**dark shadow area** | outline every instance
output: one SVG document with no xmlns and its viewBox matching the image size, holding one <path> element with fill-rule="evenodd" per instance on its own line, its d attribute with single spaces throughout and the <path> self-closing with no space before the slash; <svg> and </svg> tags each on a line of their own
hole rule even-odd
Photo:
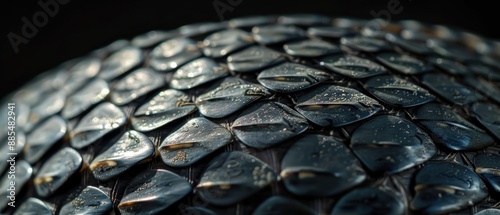
<svg viewBox="0 0 500 215">
<path fill-rule="evenodd" d="M 500 38 L 500 32 L 494 23 L 498 18 L 497 7 L 493 6 L 494 2 L 488 3 L 477 1 L 440 1 L 400 0 L 366 1 L 352 0 L 330 1 L 277 1 L 245 0 L 173 1 L 99 1 L 53 0 L 28 1 L 27 0 L 3 2 L 1 6 L 1 60 L 0 65 L 2 80 L 0 95 L 4 95 L 17 88 L 36 75 L 72 58 L 78 57 L 118 39 L 127 38 L 153 29 L 172 29 L 185 24 L 204 21 L 220 21 L 221 16 L 225 21 L 240 16 L 273 14 L 316 13 L 336 17 L 355 17 L 369 19 L 374 18 L 372 14 L 388 9 L 388 2 L 398 2 L 403 8 L 399 14 L 392 14 L 391 20 L 414 19 L 429 23 L 449 25 L 468 30 L 490 38 Z M 33 17 L 40 17 L 36 32 L 27 32 L 31 38 L 25 38 L 21 43 L 17 37 L 18 46 L 13 45 L 12 38 L 22 35 L 26 20 L 33 20 Z M 214 6 L 215 1 L 220 7 L 229 6 L 226 11 L 218 14 Z M 45 6 L 52 10 L 51 14 L 47 13 L 45 21 L 40 13 Z M 57 2 L 57 8 L 49 3 Z"/>
</svg>

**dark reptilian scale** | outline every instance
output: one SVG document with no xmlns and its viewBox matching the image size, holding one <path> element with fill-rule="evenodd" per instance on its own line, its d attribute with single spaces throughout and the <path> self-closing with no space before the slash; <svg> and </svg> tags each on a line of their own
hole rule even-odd
<svg viewBox="0 0 500 215">
<path fill-rule="evenodd" d="M 190 100 L 187 94 L 177 90 L 172 89 L 168 89 L 160 92 L 151 99 L 137 109 L 131 120 L 132 127 L 139 131 L 151 131 L 167 124 L 175 120 L 186 116 L 196 111 L 196 107 Z"/>
<path fill-rule="evenodd" d="M 497 193 L 500 193 L 500 156 L 497 154 L 484 153 L 480 153 L 475 155 L 473 161 L 475 168 L 475 172 L 483 177 L 485 181 L 489 186 L 490 190 Z"/>
<path fill-rule="evenodd" d="M 63 205 L 63 206 L 59 212 L 60 215 L 104 215 L 108 213 L 108 212 L 112 210 L 112 204 L 111 200 L 105 192 L 98 188 L 93 186 L 88 186 L 81 191 L 77 197 L 73 199 L 69 202 Z"/>
<path fill-rule="evenodd" d="M 216 215 L 218 214 L 206 208 L 202 207 L 187 207 L 187 208 L 181 211 L 180 213 L 184 214 L 195 215 Z"/>
<path fill-rule="evenodd" d="M 368 59 L 363 58 L 352 55 L 338 54 L 339 55 L 330 56 L 320 59 L 320 65 L 321 65 L 341 75 L 356 79 L 360 79 L 369 77 L 381 74 L 388 72 L 384 67 Z"/>
<path fill-rule="evenodd" d="M 427 41 L 427 46 L 434 50 L 437 53 L 444 57 L 460 61 L 468 61 L 473 60 L 476 58 L 476 54 L 474 53 L 470 50 L 466 49 L 463 45 L 459 44 L 455 44 L 452 42 L 436 39 L 430 39 L 428 40 Z"/>
<path fill-rule="evenodd" d="M 203 55 L 194 41 L 186 38 L 179 38 L 181 37 L 168 40 L 162 43 L 157 46 L 151 51 L 151 55 L 148 62 L 150 66 L 154 69 L 158 71 L 162 71 L 166 72 L 177 68 Z"/>
<path fill-rule="evenodd" d="M 153 30 L 139 35 L 134 37 L 131 41 L 131 44 L 137 47 L 144 48 L 148 48 L 157 44 L 163 41 L 171 38 L 175 36 L 176 35 L 176 31 Z"/>
<path fill-rule="evenodd" d="M 70 67 L 70 68 L 66 70 L 64 69 L 59 71 L 58 75 L 53 83 L 55 87 L 61 89 L 68 94 L 71 94 L 86 84 L 88 81 L 96 76 L 100 70 L 101 66 L 101 62 L 100 59 L 93 57 L 88 57 L 90 58 L 85 58 L 78 60 L 78 62 Z"/>
<path fill-rule="evenodd" d="M 102 63 L 102 67 L 98 75 L 99 78 L 106 80 L 110 80 L 114 79 L 123 74 L 129 71 L 133 68 L 141 63 L 144 57 L 143 52 L 137 48 L 132 46 L 128 46 L 114 53 L 109 57 Z"/>
<path fill-rule="evenodd" d="M 283 104 L 276 102 L 261 102 L 250 107 L 242 112 L 234 122 L 231 127 L 236 138 L 245 144 L 252 147 L 261 149 L 271 147 L 297 135 L 305 131 L 309 126 L 306 119 L 293 109 Z"/>
<path fill-rule="evenodd" d="M 457 105 L 465 105 L 476 101 L 482 98 L 481 94 L 477 92 L 469 87 L 457 82 L 457 81 L 446 75 L 437 73 L 428 74 L 424 75 L 422 79 L 422 83 L 427 86 L 433 91 L 445 99 Z"/>
<path fill-rule="evenodd" d="M 371 53 L 374 52 L 387 51 L 392 49 L 392 48 L 386 41 L 379 39 L 366 37 L 356 36 L 354 37 L 345 37 L 341 38 L 340 43 L 343 46 L 345 46 L 358 51 L 367 52 Z"/>
<path fill-rule="evenodd" d="M 484 210 L 483 210 L 477 213 L 474 214 L 476 215 L 500 215 L 500 209 L 486 209 Z"/>
<path fill-rule="evenodd" d="M 415 183 L 414 187 L 415 195 L 410 205 L 411 209 L 420 213 L 433 214 L 439 214 L 446 213 L 469 207 L 482 200 L 488 196 L 488 191 L 485 185 L 479 176 L 471 169 L 461 164 L 448 162 L 431 162 L 426 164 L 423 168 L 419 170 L 415 177 Z"/>
<path fill-rule="evenodd" d="M 471 76 L 467 76 L 469 77 L 464 78 L 464 82 L 468 85 L 475 88 L 477 90 L 487 97 L 490 98 L 498 103 L 500 103 L 500 91 L 499 86 L 491 83 L 481 78 L 476 78 Z"/>
<path fill-rule="evenodd" d="M 392 24 L 388 22 L 385 22 L 381 20 L 377 20 L 382 22 L 377 23 L 379 24 L 375 24 L 372 22 L 370 22 L 363 26 L 359 31 L 362 36 L 370 38 L 375 38 L 384 40 L 387 34 L 396 33 L 399 31 L 399 26 L 395 24 Z"/>
<path fill-rule="evenodd" d="M 213 159 L 203 173 L 200 181 L 197 186 L 197 190 L 201 198 L 211 204 L 222 206 L 226 206 L 234 204 L 249 197 L 256 192 L 277 180 L 277 175 L 271 167 L 257 158 L 249 154 L 238 151 L 225 152 Z"/>
<path fill-rule="evenodd" d="M 235 28 L 243 28 L 256 26 L 273 24 L 275 22 L 276 18 L 272 16 L 250 16 L 246 17 L 236 18 L 230 20 L 229 22 L 229 26 Z"/>
<path fill-rule="evenodd" d="M 397 35 L 393 34 L 385 34 L 385 39 L 400 48 L 409 52 L 419 54 L 427 54 L 431 52 L 432 52 L 432 50 L 424 44 L 413 41 L 414 42 L 410 41 L 404 39 Z"/>
<path fill-rule="evenodd" d="M 55 214 L 50 206 L 45 202 L 37 198 L 31 197 L 30 197 L 22 203 L 18 209 L 14 212 L 14 215 L 35 215 L 33 214 L 40 215 L 51 215 Z"/>
<path fill-rule="evenodd" d="M 329 126 L 337 127 L 349 124 L 366 118 L 378 112 L 381 106 L 377 101 L 365 95 L 358 91 L 351 88 L 324 84 L 316 87 L 299 96 L 297 102 L 295 109 L 309 120 L 316 124 L 324 127 Z"/>
<path fill-rule="evenodd" d="M 221 118 L 229 115 L 248 105 L 254 101 L 264 96 L 271 95 L 263 86 L 248 83 L 240 79 L 229 77 L 224 80 L 218 87 L 201 95 L 196 99 L 195 103 L 202 115 L 212 118 Z"/>
<path fill-rule="evenodd" d="M 185 179 L 170 171 L 161 169 L 149 169 L 142 172 L 138 173 L 136 177 L 130 182 L 124 192 L 124 195 L 117 207 L 119 208 L 120 213 L 125 215 L 130 214 L 142 215 L 143 214 L 159 214 L 166 209 L 186 196 L 192 191 L 192 187 Z"/>
<path fill-rule="evenodd" d="M 368 23 L 368 20 L 358 19 L 353 18 L 337 17 L 339 18 L 334 18 L 332 21 L 334 26 L 342 28 L 348 28 L 354 30 L 358 30 Z"/>
<path fill-rule="evenodd" d="M 335 205 L 330 215 L 346 215 L 350 214 L 369 215 L 396 215 L 405 214 L 405 206 L 403 202 L 399 196 L 395 195 L 394 191 L 389 190 L 381 188 L 371 187 L 362 187 L 354 190 L 346 194 L 342 197 L 339 200 Z"/>
<path fill-rule="evenodd" d="M 377 59 L 382 63 L 388 67 L 393 69 L 400 73 L 408 75 L 412 75 L 419 74 L 431 71 L 433 68 L 427 64 L 411 56 L 397 53 L 382 53 L 377 55 Z"/>
<path fill-rule="evenodd" d="M 38 171 L 34 179 L 33 180 L 36 191 L 39 196 L 46 197 L 51 195 L 55 192 L 73 175 L 81 168 L 83 161 L 81 155 L 77 151 L 73 149 L 68 147 L 64 147 L 49 158 L 42 166 Z"/>
<path fill-rule="evenodd" d="M 32 106 L 29 115 L 29 119 L 23 128 L 28 131 L 32 130 L 36 125 L 45 119 L 55 114 L 60 112 L 63 108 L 66 100 L 66 96 L 64 92 L 60 91 L 54 91 L 52 92 L 47 92 L 47 94 L 41 95 L 42 98 L 38 104 L 34 106 Z"/>
<path fill-rule="evenodd" d="M 500 139 L 500 108 L 497 106 L 490 103 L 480 102 L 476 103 L 474 103 L 471 107 L 471 112 L 480 123 L 497 138 Z"/>
<path fill-rule="evenodd" d="M 355 35 L 356 31 L 350 28 L 333 27 L 329 26 L 319 26 L 317 27 L 312 27 L 308 28 L 307 32 L 309 36 L 316 37 L 325 38 L 338 39 L 344 37 L 351 37 Z"/>
<path fill-rule="evenodd" d="M 411 107 L 423 104 L 431 101 L 435 99 L 435 97 L 425 89 L 409 81 L 399 77 L 391 75 L 382 75 L 373 77 L 364 82 L 364 88 L 370 92 L 374 96 L 380 100 L 390 105 L 400 107 Z"/>
<path fill-rule="evenodd" d="M 105 100 L 108 96 L 110 92 L 107 82 L 101 79 L 95 79 L 86 85 L 86 86 L 70 96 L 69 96 L 61 113 L 62 116 L 67 119 L 75 118 L 77 116 L 86 111 L 91 107 Z"/>
<path fill-rule="evenodd" d="M 12 190 L 15 193 L 20 193 L 21 191 L 29 181 L 33 174 L 33 169 L 28 162 L 22 160 L 18 160 L 15 164 L 16 169 L 15 170 L 15 174 L 5 174 L 1 177 L 0 182 L 0 194 L 4 198 L 0 198 L 0 210 L 3 210 L 7 207 L 12 206 L 7 204 L 11 201 L 9 197 Z M 4 160 L 10 164 L 11 161 L 7 161 L 7 159 Z M 15 178 L 14 178 L 10 175 L 15 175 Z M 15 206 L 19 205 L 15 203 Z M 5 152 L 7 151 L 2 151 Z"/>
<path fill-rule="evenodd" d="M 104 58 L 108 56 L 114 52 L 118 52 L 117 51 L 126 47 L 130 45 L 130 42 L 127 40 L 123 39 L 119 39 L 105 46 L 95 50 L 91 52 L 91 54 L 101 58 Z"/>
<path fill-rule="evenodd" d="M 57 73 L 58 69 L 53 69 L 36 76 L 32 80 L 27 83 L 23 85 L 21 89 L 19 89 L 12 94 L 10 100 L 14 101 L 18 103 L 21 103 L 31 108 L 38 104 L 44 99 L 45 99 L 48 94 L 54 90 L 53 88 L 52 81 Z"/>
<path fill-rule="evenodd" d="M 335 195 L 345 191 L 361 183 L 366 179 L 366 175 L 359 162 L 349 149 L 341 142 L 329 136 L 317 135 L 307 135 L 296 141 L 288 150 L 284 156 L 281 165 L 282 170 L 280 174 L 284 184 L 289 191 L 300 196 L 313 196 L 318 197 Z"/>
<path fill-rule="evenodd" d="M 498 56 L 493 55 L 495 54 L 489 53 L 492 55 L 484 55 L 480 57 L 481 59 L 479 60 L 483 63 L 496 69 L 500 69 L 500 62 L 498 62 Z"/>
<path fill-rule="evenodd" d="M 241 30 L 233 29 L 221 31 L 210 35 L 203 41 L 203 52 L 205 56 L 217 58 L 225 56 L 239 49 L 243 48 L 252 44 L 253 43 L 253 39 L 251 35 Z"/>
<path fill-rule="evenodd" d="M 453 150 L 476 150 L 484 148 L 494 144 L 494 140 L 484 131 L 472 124 L 450 109 L 439 104 L 435 103 L 429 103 L 419 107 L 414 114 L 414 118 L 427 129 L 436 142 L 436 143 Z"/>
<path fill-rule="evenodd" d="M 287 62 L 264 70 L 258 75 L 257 80 L 264 86 L 269 89 L 277 92 L 288 93 L 305 89 L 324 81 L 331 79 L 332 77 L 329 73 L 299 64 Z"/>
<path fill-rule="evenodd" d="M 370 171 L 377 172 L 387 172 L 392 173 L 399 172 L 425 162 L 431 158 L 436 153 L 436 149 L 430 137 L 422 130 L 410 121 L 396 116 L 386 115 L 381 115 L 373 118 L 356 129 L 352 134 L 350 146 L 355 154 L 360 160 Z"/>
<path fill-rule="evenodd" d="M 472 62 L 474 63 L 468 63 L 467 65 L 469 69 L 470 70 L 475 73 L 483 77 L 488 80 L 500 81 L 500 70 L 496 69 L 484 64 L 476 62 Z"/>
<path fill-rule="evenodd" d="M 496 41 L 443 26 L 407 21 L 392 23 L 385 21 L 298 15 L 235 18 L 228 21 L 195 24 L 172 30 L 163 29 L 120 40 L 49 70 L 0 101 L 0 128 L 0 168 L 4 186 L 10 179 L 8 133 L 8 103 L 16 103 L 16 180 L 26 179 L 25 185 L 16 182 L 16 209 L 3 202 L 1 214 L 31 212 L 35 214 L 65 214 L 65 205 L 92 213 L 102 207 L 93 196 L 79 194 L 89 185 L 99 189 L 102 200 L 109 199 L 103 206 L 112 208 L 104 214 L 138 213 L 177 214 L 258 214 L 262 213 L 293 214 L 367 213 L 378 214 L 476 214 L 498 213 L 500 195 L 497 189 L 499 147 L 498 128 L 500 44 Z M 36 150 L 26 146 L 26 136 L 44 131 L 38 140 L 58 136 L 41 126 L 53 117 L 63 117 L 67 125 L 67 133 L 52 145 L 40 159 L 32 164 L 32 176 L 22 173 L 23 166 Z M 119 149 L 124 154 L 96 159 L 114 148 L 123 133 L 132 130 L 143 132 L 145 145 L 126 141 L 149 153 L 139 154 L 125 147 Z M 62 162 L 48 163 L 62 149 L 68 147 L 76 148 L 83 164 L 72 177 L 57 177 L 69 167 Z M 92 172 L 99 165 L 107 168 L 125 164 L 134 166 L 105 181 L 99 180 Z M 396 68 L 381 63 L 377 56 L 411 56 L 430 69 L 420 73 L 419 63 L 390 62 Z M 160 146 L 168 137 L 173 160 L 188 164 L 176 166 L 163 162 Z M 67 181 L 46 198 L 36 193 L 39 185 Z M 138 70 L 147 70 L 156 78 L 126 80 Z M 165 84 L 143 93 L 127 88 L 140 85 L 148 89 L 157 81 Z M 213 62 L 215 70 L 204 70 L 206 65 L 193 65 L 197 60 Z M 123 99 L 132 99 L 122 104 L 114 100 L 121 89 L 127 89 Z M 424 133 L 428 134 L 437 147 L 435 156 L 427 160 L 432 152 L 429 138 Z M 356 184 L 340 190 L 361 175 L 367 178 Z M 318 139 L 307 141 L 312 136 L 327 139 L 328 144 L 321 144 Z M 480 179 L 485 182 L 488 191 L 477 187 Z M 2 188 L 0 201 L 10 201 Z M 328 170 L 335 160 L 338 172 Z M 191 125 L 192 119 L 210 123 Z M 55 170 L 41 174 L 47 165 Z M 491 154 L 486 161 L 480 161 L 486 152 Z M 200 148 L 200 144 L 211 144 L 207 150 Z M 449 170 L 455 177 L 441 176 Z M 29 197 L 39 198 L 42 202 L 32 202 Z M 287 69 L 289 65 L 305 70 Z M 462 167 L 449 166 L 451 161 Z M 372 24 L 383 24 L 376 30 Z M 303 189 L 295 193 L 291 187 Z M 183 125 L 190 128 L 182 132 Z M 445 166 L 437 168 L 433 163 Z"/>
<path fill-rule="evenodd" d="M 155 152 L 154 146 L 150 139 L 145 135 L 139 132 L 133 130 L 129 130 L 122 135 L 113 145 L 95 157 L 89 167 L 96 179 L 104 181 L 107 181 L 118 176 L 138 163 L 147 159 Z"/>
<path fill-rule="evenodd" d="M 67 126 L 65 121 L 59 116 L 53 116 L 45 121 L 31 132 L 26 139 L 25 154 L 25 158 L 29 163 L 33 164 L 42 158 L 45 154 L 52 146 L 63 138 L 67 132 Z"/>
<path fill-rule="evenodd" d="M 297 57 L 318 57 L 323 56 L 329 54 L 340 53 L 341 51 L 339 47 L 330 43 L 316 39 L 311 40 L 307 40 L 296 42 L 289 43 L 285 44 L 283 48 L 287 54 Z"/>
<path fill-rule="evenodd" d="M 188 37 L 198 36 L 201 35 L 210 33 L 216 31 L 221 30 L 225 28 L 227 23 L 225 22 L 200 22 L 202 23 L 197 23 L 185 25 L 181 27 L 178 29 L 181 35 Z"/>
<path fill-rule="evenodd" d="M 272 50 L 261 46 L 252 46 L 245 49 L 229 56 L 228 56 L 227 60 L 227 64 L 230 70 L 237 72 L 249 72 L 262 69 L 266 67 L 274 65 L 285 61 L 285 59 L 281 53 Z"/>
<path fill-rule="evenodd" d="M 434 56 L 430 56 L 426 58 L 428 62 L 432 63 L 432 64 L 450 74 L 455 75 L 466 75 L 471 73 L 467 69 L 467 67 L 460 63 L 443 57 Z"/>
<path fill-rule="evenodd" d="M 289 25 L 269 25 L 267 26 L 258 26 L 253 28 L 252 31 L 254 39 L 259 43 L 267 45 L 285 42 L 292 40 L 300 39 L 306 37 L 306 32 L 301 29 L 297 27 Z"/>
<path fill-rule="evenodd" d="M 188 63 L 176 70 L 172 77 L 172 79 L 170 83 L 170 87 L 175 89 L 182 90 L 190 89 L 211 81 L 224 77 L 228 75 L 228 71 L 220 66 L 218 63 L 209 58 L 202 58 L 195 60 Z"/>
<path fill-rule="evenodd" d="M 150 92 L 163 86 L 164 84 L 163 76 L 148 68 L 141 68 L 132 72 L 120 80 L 112 86 L 111 100 L 114 104 L 123 105 L 128 103 Z"/>
<path fill-rule="evenodd" d="M 82 148 L 90 145 L 107 134 L 115 130 L 125 124 L 127 117 L 121 109 L 114 105 L 108 102 L 104 102 L 106 103 L 102 103 L 96 107 L 81 119 L 71 133 L 71 146 L 75 148 Z"/>
<path fill-rule="evenodd" d="M 166 164 L 173 167 L 188 167 L 208 155 L 231 142 L 232 138 L 231 133 L 225 128 L 209 120 L 202 117 L 198 117 L 190 120 L 177 130 L 168 136 L 166 138 L 159 147 L 159 151 L 163 161 Z"/>
<path fill-rule="evenodd" d="M 330 24 L 331 20 L 331 18 L 326 16 L 323 16 L 315 14 L 295 14 L 291 15 L 284 15 L 279 17 L 278 20 L 279 24 L 290 25 L 307 26 L 326 25 Z"/>
<path fill-rule="evenodd" d="M 293 199 L 288 198 L 281 196 L 272 196 L 258 206 L 253 212 L 254 215 L 277 215 L 281 214 L 286 215 L 284 214 L 307 215 L 313 215 L 315 214 L 313 210 L 309 208 L 305 205 L 300 202 Z"/>
</svg>

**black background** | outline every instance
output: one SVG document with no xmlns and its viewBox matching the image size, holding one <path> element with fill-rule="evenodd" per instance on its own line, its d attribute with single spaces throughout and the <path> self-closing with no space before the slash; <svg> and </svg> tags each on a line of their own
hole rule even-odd
<svg viewBox="0 0 500 215">
<path fill-rule="evenodd" d="M 32 18 L 35 13 L 41 10 L 37 0 L 29 1 L 12 1 L 0 3 L 1 25 L 1 59 L 0 66 L 2 77 L 0 95 L 4 95 L 34 77 L 34 75 L 49 69 L 64 61 L 83 55 L 95 49 L 103 46 L 117 39 L 128 38 L 147 31 L 157 29 L 171 29 L 189 23 L 205 21 L 219 21 L 219 17 L 213 5 L 213 0 L 197 1 L 184 0 L 180 1 L 165 0 L 159 1 L 95 1 L 71 0 L 65 5 L 61 5 L 57 14 L 49 19 L 47 24 L 39 29 L 37 35 L 30 39 L 28 43 L 19 45 L 19 52 L 15 54 L 6 35 L 10 32 L 20 35 L 23 24 L 22 17 Z M 500 38 L 498 8 L 492 1 L 443 1 L 399 0 L 403 8 L 402 12 L 391 17 L 391 20 L 414 19 L 430 23 L 450 25 L 471 31 L 490 38 Z M 335 17 L 356 17 L 369 19 L 374 17 L 369 13 L 387 9 L 387 3 L 391 0 L 375 1 L 344 0 L 340 1 L 316 1 L 232 0 L 242 2 L 231 10 L 223 14 L 225 20 L 241 16 L 256 15 L 302 13 L 317 13 Z M 216 0 L 227 4 L 229 0 Z"/>
</svg>

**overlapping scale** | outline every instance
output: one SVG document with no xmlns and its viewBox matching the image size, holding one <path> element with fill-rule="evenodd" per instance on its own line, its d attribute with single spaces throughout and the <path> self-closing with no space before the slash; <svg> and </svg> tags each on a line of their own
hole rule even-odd
<svg viewBox="0 0 500 215">
<path fill-rule="evenodd" d="M 382 63 L 388 67 L 393 69 L 400 73 L 408 75 L 414 75 L 429 72 L 433 70 L 433 68 L 422 61 L 408 55 L 401 54 L 395 53 L 382 53 L 377 55 L 377 59 Z"/>
<path fill-rule="evenodd" d="M 132 127 L 137 130 L 142 132 L 151 131 L 167 124 L 175 120 L 186 116 L 196 111 L 196 107 L 190 100 L 187 94 L 173 89 L 169 89 L 160 92 L 155 96 L 137 109 L 131 120 Z"/>
<path fill-rule="evenodd" d="M 39 196 L 46 197 L 50 196 L 56 192 L 68 179 L 79 171 L 82 165 L 83 161 L 81 155 L 77 151 L 73 149 L 68 147 L 64 147 L 49 158 L 42 166 L 38 171 L 33 181 L 34 185 L 36 191 Z"/>
<path fill-rule="evenodd" d="M 309 67 L 300 64 L 292 63 L 284 63 L 277 66 L 272 67 L 263 71 L 259 73 L 257 79 L 262 85 L 271 90 L 279 92 L 288 93 L 305 89 L 324 81 L 328 80 L 332 78 L 332 76 L 326 72 Z"/>
<path fill-rule="evenodd" d="M 409 81 L 396 76 L 390 75 L 384 75 L 373 77 L 364 82 L 364 88 L 370 92 L 374 96 L 380 100 L 390 105 L 400 107 L 411 107 L 427 103 L 435 99 L 435 98 L 430 92 L 423 88 Z"/>
<path fill-rule="evenodd" d="M 372 172 L 382 172 L 395 173 L 412 167 L 422 163 L 430 159 L 437 151 L 430 137 L 422 130 L 410 121 L 396 116 L 386 115 L 381 115 L 373 118 L 356 129 L 351 136 L 350 147 L 363 164 Z"/>
<path fill-rule="evenodd" d="M 29 214 L 46 215 L 54 215 L 53 209 L 45 202 L 37 198 L 31 197 L 30 197 L 22 203 L 18 209 L 14 212 L 14 215 L 25 215 Z"/>
<path fill-rule="evenodd" d="M 124 48 L 123 48 L 113 54 L 103 61 L 101 69 L 98 75 L 99 78 L 106 80 L 111 80 L 116 78 L 129 71 L 133 68 L 137 66 L 143 61 L 144 55 L 141 50 L 135 47 L 129 46 Z"/>
<path fill-rule="evenodd" d="M 206 156 L 212 153 L 222 147 L 230 143 L 232 138 L 231 133 L 225 128 L 209 120 L 201 117 L 190 120 L 177 130 L 168 136 L 166 138 L 159 147 L 159 151 L 162 158 L 163 162 L 170 166 L 177 167 L 186 167 L 190 166 Z"/>
<path fill-rule="evenodd" d="M 388 72 L 384 67 L 368 59 L 366 59 L 352 55 L 339 54 L 339 55 L 330 56 L 320 59 L 320 64 L 338 74 L 352 78 L 356 79 L 360 79 L 369 77 L 381 74 Z"/>
<path fill-rule="evenodd" d="M 370 187 L 365 187 L 363 188 L 359 188 L 352 191 L 341 197 L 334 207 L 331 215 L 357 214 L 364 215 L 394 215 L 405 214 L 405 204 L 400 197 L 396 195 L 390 190 L 380 188 Z"/>
<path fill-rule="evenodd" d="M 422 83 L 427 86 L 433 91 L 445 99 L 457 105 L 465 105 L 476 101 L 482 98 L 481 94 L 470 88 L 443 74 L 434 73 L 430 74 L 423 75 Z"/>
<path fill-rule="evenodd" d="M 154 48 L 151 52 L 151 56 L 148 63 L 154 69 L 158 71 L 168 72 L 181 66 L 201 56 L 202 54 L 194 41 L 186 38 L 179 38 L 181 37 L 168 40 L 160 44 Z"/>
<path fill-rule="evenodd" d="M 228 56 L 227 61 L 228 67 L 232 70 L 238 72 L 249 72 L 259 70 L 285 61 L 285 59 L 281 53 L 272 50 L 264 47 L 258 46 L 252 46 L 248 48 L 234 54 Z"/>
<path fill-rule="evenodd" d="M 433 214 L 439 214 L 452 212 L 471 206 L 487 197 L 488 191 L 485 185 L 479 176 L 472 170 L 464 165 L 448 162 L 435 162 L 426 164 L 423 168 L 418 171 L 415 177 L 415 186 L 414 184 L 415 195 L 410 205 L 412 209 L 420 213 Z"/>
<path fill-rule="evenodd" d="M 104 215 L 108 213 L 108 212 L 112 210 L 112 204 L 111 200 L 107 194 L 100 189 L 96 187 L 92 186 L 88 186 L 80 192 L 76 197 L 69 202 L 63 205 L 63 206 L 59 212 L 60 215 L 71 215 L 75 214 L 82 215 Z"/>
<path fill-rule="evenodd" d="M 240 30 L 232 29 L 217 32 L 207 37 L 203 42 L 204 47 L 203 50 L 205 56 L 217 58 L 225 56 L 235 51 L 251 45 L 253 43 L 253 39 L 250 34 Z"/>
<path fill-rule="evenodd" d="M 150 92 L 163 86 L 164 84 L 163 76 L 148 68 L 141 68 L 132 72 L 113 85 L 111 96 L 111 101 L 115 104 L 119 105 L 123 105 L 128 103 Z"/>
<path fill-rule="evenodd" d="M 92 144 L 109 133 L 115 130 L 124 125 L 127 120 L 127 117 L 123 111 L 118 107 L 108 102 L 104 102 L 106 103 L 102 103 L 96 107 L 81 119 L 71 133 L 71 146 L 75 148 L 83 148 L 88 146 Z"/>
<path fill-rule="evenodd" d="M 367 177 L 359 162 L 349 149 L 341 142 L 331 137 L 320 135 L 306 135 L 295 142 L 288 150 L 284 156 L 281 165 L 282 170 L 280 174 L 286 188 L 291 192 L 300 196 L 312 196 L 316 197 L 336 195 L 349 189 L 363 182 Z"/>
<path fill-rule="evenodd" d="M 49 150 L 55 144 L 61 140 L 66 134 L 68 129 L 67 126 L 66 121 L 59 116 L 56 115 L 48 119 L 42 123 L 28 135 L 26 139 L 25 154 L 25 158 L 29 163 L 33 164 L 40 160 Z"/>
<path fill-rule="evenodd" d="M 137 174 L 128 185 L 124 192 L 124 195 L 117 207 L 121 214 L 127 215 L 132 214 L 140 215 L 145 214 L 160 214 L 166 209 L 186 196 L 192 191 L 191 185 L 183 178 L 170 171 L 161 169 L 149 169 Z"/>
<path fill-rule="evenodd" d="M 316 124 L 324 127 L 331 126 L 336 127 L 346 125 L 366 118 L 376 113 L 381 109 L 381 105 L 375 100 L 354 89 L 350 88 L 332 85 L 320 85 L 308 91 L 304 94 L 299 96 L 296 104 L 295 109 L 309 120 Z"/>
<path fill-rule="evenodd" d="M 68 97 L 68 98 L 61 113 L 62 116 L 67 119 L 75 118 L 77 116 L 86 111 L 93 106 L 105 100 L 108 96 L 110 92 L 107 82 L 101 79 L 95 79 L 89 83 L 83 88 L 74 94 Z"/>
<path fill-rule="evenodd" d="M 305 38 L 306 34 L 303 30 L 297 27 L 289 25 L 270 25 L 266 26 L 258 26 L 253 28 L 252 31 L 255 40 L 259 43 L 268 45 L 280 43 L 298 39 Z"/>
<path fill-rule="evenodd" d="M 277 175 L 271 167 L 257 158 L 249 154 L 238 151 L 234 151 L 221 154 L 212 160 L 207 168 L 203 173 L 200 181 L 196 188 L 202 199 L 214 205 L 225 206 L 234 204 L 253 195 L 255 193 L 277 180 Z"/>
<path fill-rule="evenodd" d="M 297 112 L 286 105 L 276 102 L 262 102 L 257 104 L 256 104 L 242 112 L 234 122 L 231 127 L 235 136 L 242 142 L 247 145 L 259 149 L 271 147 L 297 135 L 305 131 L 309 126 L 306 119 Z"/>
<path fill-rule="evenodd" d="M 214 118 L 221 118 L 229 115 L 248 105 L 258 99 L 265 96 L 270 95 L 270 94 L 263 86 L 248 83 L 240 79 L 234 78 L 226 78 L 218 87 L 201 95 L 196 99 L 195 103 L 201 114 L 207 117 Z"/>
<path fill-rule="evenodd" d="M 482 130 L 469 122 L 450 109 L 435 103 L 429 103 L 420 107 L 414 114 L 414 118 L 425 127 L 437 142 L 436 143 L 453 150 L 475 150 L 485 148 L 495 143 L 492 137 L 491 137 Z"/>
<path fill-rule="evenodd" d="M 191 89 L 198 86 L 217 79 L 224 77 L 228 75 L 228 71 L 224 68 L 214 61 L 208 58 L 200 58 L 189 63 L 181 67 L 173 74 L 172 79 L 170 83 L 170 87 L 175 89 L 182 90 Z"/>
<path fill-rule="evenodd" d="M 287 54 L 297 57 L 318 57 L 323 56 L 329 54 L 340 53 L 341 51 L 339 47 L 333 44 L 320 40 L 315 39 L 313 40 L 308 40 L 284 44 L 284 49 Z"/>
<path fill-rule="evenodd" d="M 133 130 L 129 130 L 122 135 L 114 144 L 103 152 L 96 156 L 90 164 L 89 167 L 96 179 L 103 181 L 107 181 L 118 176 L 140 162 L 141 162 L 151 157 L 155 151 L 154 146 L 150 139 L 145 135 L 139 132 Z"/>
</svg>

